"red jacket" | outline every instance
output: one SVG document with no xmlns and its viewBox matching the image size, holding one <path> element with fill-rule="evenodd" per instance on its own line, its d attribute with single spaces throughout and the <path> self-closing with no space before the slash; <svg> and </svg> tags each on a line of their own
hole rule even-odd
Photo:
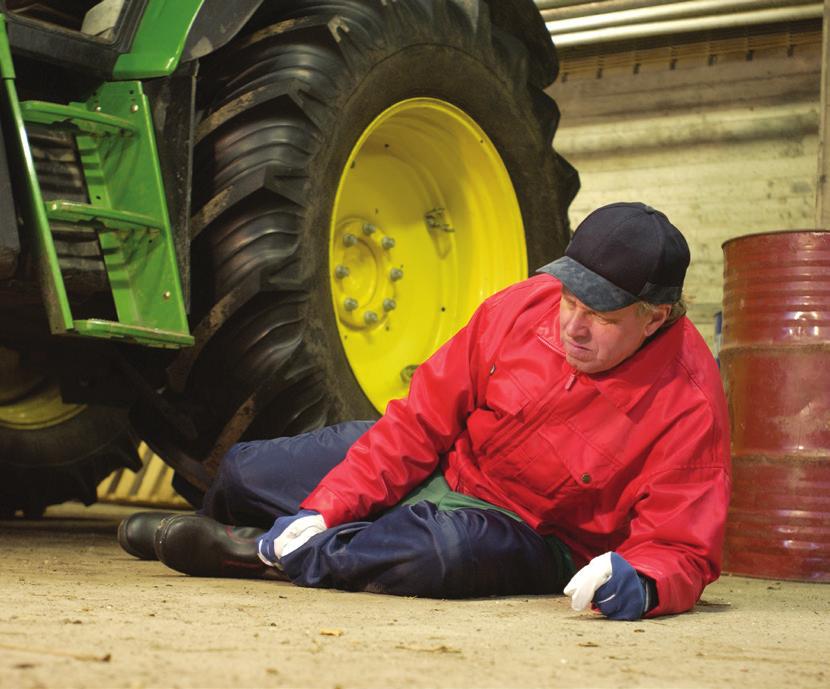
<svg viewBox="0 0 830 689">
<path fill-rule="evenodd" d="M 366 517 L 381 508 L 392 506 L 440 466 L 451 489 L 514 511 L 542 535 L 554 534 L 571 548 L 577 568 L 603 551 L 617 551 L 638 571 L 656 580 L 659 604 L 649 616 L 688 610 L 720 572 L 722 543 L 730 489 L 728 417 L 718 369 L 706 344 L 687 317 L 659 333 L 628 359 L 608 372 L 590 375 L 576 372 L 566 363 L 559 339 L 560 282 L 542 274 L 511 286 L 484 302 L 467 325 L 416 370 L 408 397 L 390 403 L 384 416 L 353 445 L 343 462 L 331 471 L 301 506 L 321 513 L 329 526 Z"/>
</svg>

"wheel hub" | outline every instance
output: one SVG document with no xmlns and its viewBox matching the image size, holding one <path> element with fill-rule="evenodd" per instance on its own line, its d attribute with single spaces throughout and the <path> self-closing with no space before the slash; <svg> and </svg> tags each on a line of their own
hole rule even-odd
<svg viewBox="0 0 830 689">
<path fill-rule="evenodd" d="M 63 404 L 58 383 L 50 376 L 45 367 L 27 363 L 19 352 L 0 346 L 0 427 L 18 430 L 34 430 L 51 427 L 67 421 L 82 411 L 86 405 Z"/>
<path fill-rule="evenodd" d="M 413 370 L 464 325 L 484 297 L 527 276 L 527 254 L 521 213 L 510 176 L 494 144 L 468 114 L 446 101 L 430 98 L 416 98 L 398 102 L 377 116 L 358 139 L 343 170 L 336 195 L 329 234 L 329 272 L 334 313 L 343 349 L 358 383 L 379 412 L 392 399 L 406 395 Z"/>
<path fill-rule="evenodd" d="M 396 309 L 398 304 L 398 284 L 403 278 L 403 268 L 394 262 L 395 239 L 365 218 L 348 218 L 339 223 L 334 234 L 332 259 L 335 265 L 332 282 L 334 298 L 340 325 L 357 331 L 366 331 L 383 327 L 390 313 Z"/>
</svg>

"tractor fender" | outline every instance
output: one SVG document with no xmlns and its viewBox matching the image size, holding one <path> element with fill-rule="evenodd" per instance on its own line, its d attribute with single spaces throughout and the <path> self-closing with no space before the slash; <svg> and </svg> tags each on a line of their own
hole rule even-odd
<svg viewBox="0 0 830 689">
<path fill-rule="evenodd" d="M 533 0 L 480 0 L 488 4 L 492 23 L 499 29 L 516 37 L 524 43 L 531 57 L 530 82 L 541 88 L 550 85 L 556 78 L 558 71 L 558 61 L 555 49 L 543 19 Z M 223 0 L 205 0 L 192 25 L 182 55 L 182 62 L 194 60 L 209 54 L 227 44 L 241 31 L 263 3 L 263 0 L 237 0 L 230 2 Z M 478 13 L 479 0 L 453 0 L 472 16 Z"/>
<path fill-rule="evenodd" d="M 224 0 L 204 0 L 192 24 L 182 53 L 181 62 L 188 62 L 205 56 L 227 44 L 242 30 L 263 2 L 263 0 L 235 0 L 231 2 Z"/>
</svg>

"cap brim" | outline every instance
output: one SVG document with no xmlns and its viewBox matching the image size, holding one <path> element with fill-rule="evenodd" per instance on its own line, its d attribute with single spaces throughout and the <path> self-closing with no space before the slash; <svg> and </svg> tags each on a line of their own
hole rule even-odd
<svg viewBox="0 0 830 689">
<path fill-rule="evenodd" d="M 637 302 L 638 298 L 625 290 L 618 287 L 603 277 L 567 256 L 564 256 L 538 269 L 536 273 L 547 273 L 559 279 L 568 290 L 580 301 L 594 311 L 603 312 L 619 310 Z"/>
</svg>

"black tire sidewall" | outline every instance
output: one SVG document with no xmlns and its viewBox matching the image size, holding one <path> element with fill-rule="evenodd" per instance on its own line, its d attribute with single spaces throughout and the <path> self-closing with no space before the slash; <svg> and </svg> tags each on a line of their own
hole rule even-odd
<svg viewBox="0 0 830 689">
<path fill-rule="evenodd" d="M 45 506 L 78 498 L 88 505 L 96 500 L 96 486 L 116 469 L 126 466 L 136 470 L 140 467 L 136 450 L 138 443 L 129 428 L 126 411 L 102 406 L 88 406 L 78 414 L 58 424 L 40 429 L 24 430 L 0 428 L 0 508 L 14 510 L 21 509 L 28 514 L 41 512 Z"/>
</svg>

